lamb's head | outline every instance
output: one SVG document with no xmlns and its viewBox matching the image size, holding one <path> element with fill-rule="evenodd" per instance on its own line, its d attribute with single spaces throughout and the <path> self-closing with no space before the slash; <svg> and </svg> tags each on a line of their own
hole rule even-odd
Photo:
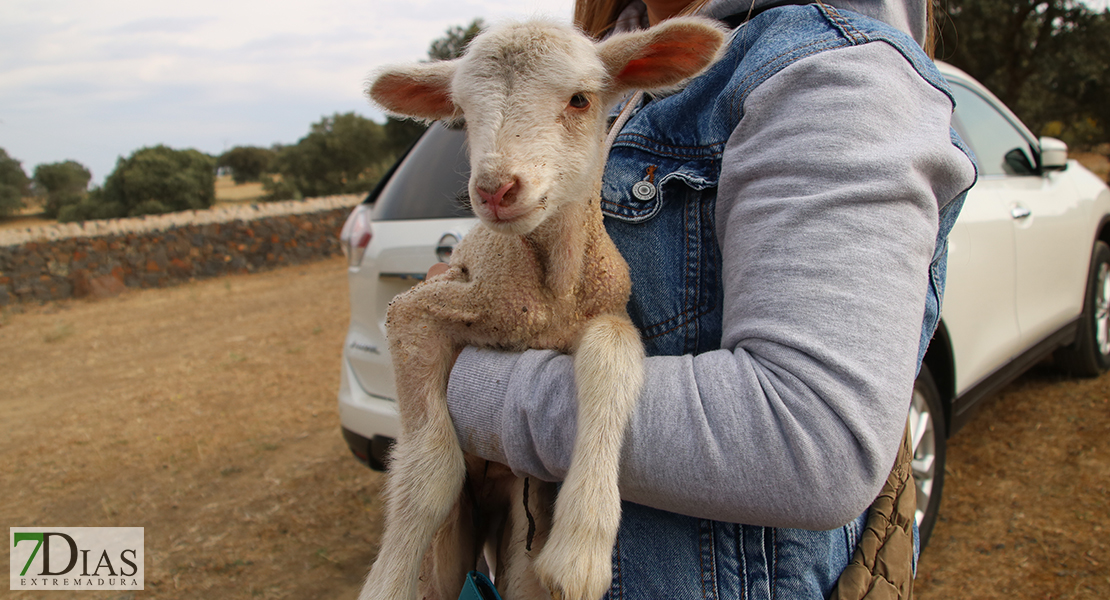
<svg viewBox="0 0 1110 600">
<path fill-rule="evenodd" d="M 615 35 L 598 44 L 569 26 L 543 21 L 503 25 L 484 32 L 473 40 L 464 56 L 456 60 L 388 68 L 380 72 L 367 90 L 371 98 L 391 113 L 428 120 L 465 120 L 471 161 L 470 198 L 475 214 L 494 230 L 514 234 L 527 234 L 568 202 L 586 202 L 597 196 L 604 162 L 603 143 L 609 108 L 623 95 L 633 89 L 656 90 L 672 87 L 700 73 L 715 60 L 725 37 L 720 27 L 704 18 L 672 19 L 645 31 Z"/>
</svg>

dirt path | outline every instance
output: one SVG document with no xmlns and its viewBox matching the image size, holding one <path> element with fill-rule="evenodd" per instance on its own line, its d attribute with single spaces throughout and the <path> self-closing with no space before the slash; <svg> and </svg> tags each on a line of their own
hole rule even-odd
<svg viewBox="0 0 1110 600">
<path fill-rule="evenodd" d="M 340 437 L 335 404 L 341 346 L 347 324 L 347 290 L 342 259 L 254 275 L 227 277 L 170 289 L 131 291 L 116 299 L 68 302 L 0 314 L 0 448 L 6 467 L 0 472 L 0 512 L 7 526 L 142 526 L 146 528 L 146 589 L 137 598 L 352 598 L 377 546 L 380 477 L 351 459 Z M 1022 379 L 989 404 L 953 442 L 942 518 L 920 565 L 917 598 L 1110 598 L 1108 491 L 1110 484 L 1110 377 L 1074 383 L 1042 370 Z M 85 592 L 82 597 L 129 598 L 130 594 Z M 40 594 L 13 592 L 11 598 L 40 598 Z"/>
</svg>

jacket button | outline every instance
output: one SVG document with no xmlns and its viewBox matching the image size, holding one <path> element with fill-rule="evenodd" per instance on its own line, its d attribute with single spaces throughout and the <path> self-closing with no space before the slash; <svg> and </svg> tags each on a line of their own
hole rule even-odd
<svg viewBox="0 0 1110 600">
<path fill-rule="evenodd" d="M 638 199 L 644 201 L 652 199 L 656 194 L 656 187 L 651 183 L 647 181 L 640 181 L 632 186 L 632 194 Z"/>
</svg>

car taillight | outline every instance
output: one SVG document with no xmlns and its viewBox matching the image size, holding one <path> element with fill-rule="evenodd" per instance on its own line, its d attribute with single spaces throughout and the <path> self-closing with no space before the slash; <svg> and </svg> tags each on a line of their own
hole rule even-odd
<svg viewBox="0 0 1110 600">
<path fill-rule="evenodd" d="M 348 260 L 349 267 L 354 268 L 360 267 L 366 249 L 372 237 L 371 218 L 371 206 L 364 204 L 359 204 L 349 215 L 340 234 L 341 247 Z"/>
</svg>

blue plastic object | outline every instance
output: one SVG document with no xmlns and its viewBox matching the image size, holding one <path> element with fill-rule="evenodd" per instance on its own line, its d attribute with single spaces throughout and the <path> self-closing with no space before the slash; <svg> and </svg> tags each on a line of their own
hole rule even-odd
<svg viewBox="0 0 1110 600">
<path fill-rule="evenodd" d="M 464 585 L 458 600 L 501 600 L 501 598 L 490 580 L 483 574 L 477 571 L 470 571 L 467 575 Z"/>
</svg>

